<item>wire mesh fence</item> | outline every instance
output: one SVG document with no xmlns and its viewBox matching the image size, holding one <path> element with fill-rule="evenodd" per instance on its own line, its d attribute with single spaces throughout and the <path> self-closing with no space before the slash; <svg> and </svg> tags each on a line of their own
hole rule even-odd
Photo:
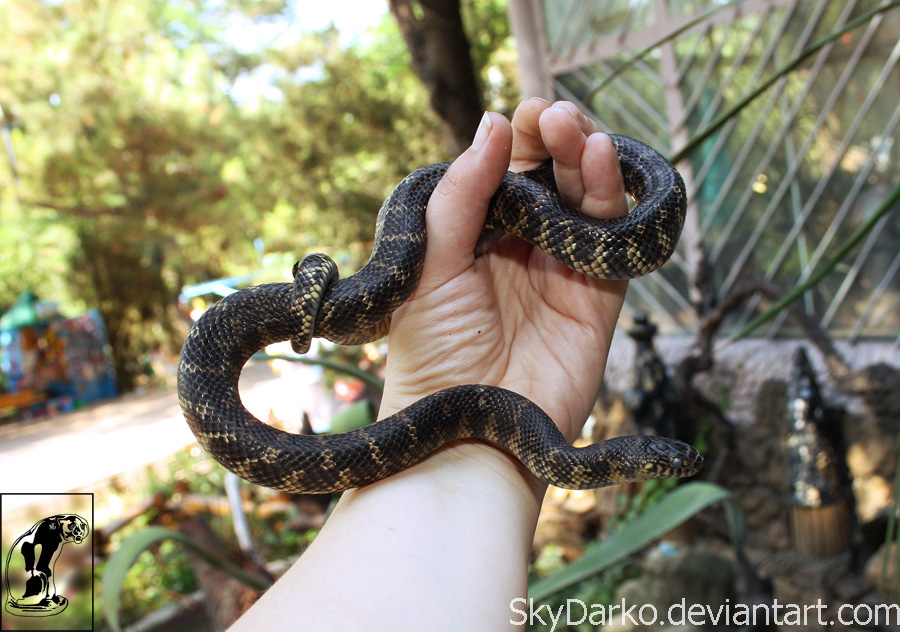
<svg viewBox="0 0 900 632">
<path fill-rule="evenodd" d="M 807 279 L 874 210 L 900 181 L 900 8 L 896 2 L 840 0 L 750 0 L 726 2 L 711 0 L 613 0 L 595 3 L 576 0 L 532 0 L 538 37 L 518 45 L 535 47 L 541 67 L 522 71 L 538 73 L 550 96 L 579 102 L 608 130 L 635 136 L 673 157 L 759 85 L 802 56 L 804 61 L 783 75 L 677 163 L 687 185 L 691 202 L 684 236 L 675 257 L 661 272 L 631 284 L 627 309 L 649 311 L 669 331 L 689 332 L 696 323 L 698 306 L 715 304 L 744 283 L 765 282 L 788 290 Z M 832 336 L 848 339 L 897 337 L 900 325 L 900 214 L 893 208 L 834 271 L 803 297 L 803 307 Z M 757 294 L 731 317 L 723 334 L 738 330 L 764 308 L 766 301 Z M 791 333 L 793 324 L 782 316 L 762 330 L 769 335 Z"/>
</svg>

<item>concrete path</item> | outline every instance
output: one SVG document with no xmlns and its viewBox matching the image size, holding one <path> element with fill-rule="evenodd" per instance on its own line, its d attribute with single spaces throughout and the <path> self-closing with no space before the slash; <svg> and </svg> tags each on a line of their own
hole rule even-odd
<svg viewBox="0 0 900 632">
<path fill-rule="evenodd" d="M 40 420 L 19 422 L 0 426 L 0 494 L 58 493 L 89 488 L 122 472 L 127 472 L 168 457 L 178 450 L 196 441 L 183 418 L 174 388 L 141 395 L 128 395 L 78 411 Z M 311 367 L 293 364 L 280 379 L 266 363 L 251 363 L 246 366 L 241 378 L 241 395 L 246 408 L 265 421 L 271 410 L 280 419 L 298 423 L 304 409 L 310 413 L 315 427 L 320 419 L 329 419 L 334 406 L 319 386 L 319 373 Z M 4 507 L 10 509 L 16 505 L 17 496 L 4 496 Z"/>
</svg>

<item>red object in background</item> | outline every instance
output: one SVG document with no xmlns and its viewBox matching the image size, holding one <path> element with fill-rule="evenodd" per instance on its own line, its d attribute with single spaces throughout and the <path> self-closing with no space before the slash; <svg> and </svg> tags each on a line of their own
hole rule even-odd
<svg viewBox="0 0 900 632">
<path fill-rule="evenodd" d="M 364 383 L 358 379 L 339 379 L 335 383 L 334 390 L 336 397 L 342 401 L 347 402 L 355 402 L 363 396 L 365 389 Z"/>
</svg>

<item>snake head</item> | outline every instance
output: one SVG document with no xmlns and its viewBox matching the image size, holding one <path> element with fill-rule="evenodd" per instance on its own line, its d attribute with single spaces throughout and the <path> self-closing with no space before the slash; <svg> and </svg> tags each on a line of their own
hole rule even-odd
<svg viewBox="0 0 900 632">
<path fill-rule="evenodd" d="M 645 448 L 648 457 L 642 467 L 649 478 L 667 478 L 692 476 L 701 470 L 703 466 L 703 458 L 697 450 L 684 442 L 663 437 L 647 436 Z"/>
</svg>

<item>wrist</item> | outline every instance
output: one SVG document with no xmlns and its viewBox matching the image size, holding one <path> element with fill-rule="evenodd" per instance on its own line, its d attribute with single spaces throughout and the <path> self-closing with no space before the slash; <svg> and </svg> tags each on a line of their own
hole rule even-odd
<svg viewBox="0 0 900 632">
<path fill-rule="evenodd" d="M 435 472 L 439 481 L 446 476 L 452 476 L 455 481 L 473 474 L 472 484 L 483 485 L 490 479 L 502 480 L 510 485 L 509 494 L 523 489 L 535 500 L 539 510 L 547 485 L 530 471 L 521 461 L 506 450 L 486 440 L 472 438 L 451 441 L 436 450 L 419 463 L 433 461 L 450 466 L 458 465 L 461 469 L 450 473 Z M 408 407 L 431 394 L 430 392 L 412 392 L 403 394 L 393 383 L 393 388 L 385 389 L 377 419 L 381 421 Z M 558 418 L 569 422 L 559 427 L 569 444 L 578 436 L 588 416 L 588 411 L 577 419 L 579 410 L 570 410 L 564 406 L 556 412 L 557 417 L 548 411 L 549 407 L 541 407 L 551 420 Z M 426 471 L 432 473 L 431 469 L 413 467 L 406 470 L 417 473 Z M 506 389 L 522 395 L 522 390 L 510 384 Z M 537 398 L 531 401 L 540 407 Z"/>
<path fill-rule="evenodd" d="M 386 480 L 392 480 L 400 477 L 415 476 L 426 484 L 430 482 L 444 491 L 455 486 L 451 493 L 491 494 L 496 487 L 497 493 L 522 497 L 529 506 L 536 505 L 535 519 L 547 486 L 530 472 L 519 460 L 501 448 L 486 441 L 475 439 L 454 440 L 439 448 L 420 462 Z M 419 389 L 415 391 L 398 388 L 398 381 L 389 379 L 383 395 L 377 418 L 380 421 L 408 407 L 430 394 Z M 435 393 L 442 385 L 434 384 Z M 378 485 L 384 481 L 373 484 Z"/>
<path fill-rule="evenodd" d="M 544 486 L 530 476 L 512 457 L 482 442 L 457 441 L 434 452 L 430 457 L 390 477 L 364 487 L 346 491 L 319 535 L 299 560 L 245 617 L 246 629 L 259 629 L 284 603 L 291 602 L 290 612 L 303 613 L 303 623 L 311 629 L 374 630 L 410 629 L 410 621 L 433 621 L 432 629 L 500 629 L 509 619 L 509 603 L 527 593 L 527 569 Z M 406 589 L 382 590 L 379 586 L 402 587 Z M 372 613 L 382 613 L 373 624 Z M 284 620 L 294 622 L 289 613 Z"/>
<path fill-rule="evenodd" d="M 536 521 L 547 485 L 535 476 L 515 457 L 501 448 L 486 441 L 475 439 L 462 439 L 453 441 L 440 447 L 417 463 L 394 475 L 358 489 L 348 491 L 345 495 L 352 497 L 358 494 L 382 494 L 385 488 L 402 493 L 427 494 L 433 498 L 448 497 L 467 504 L 470 509 L 477 511 L 478 507 L 495 505 L 499 499 L 514 499 L 516 505 L 522 509 L 521 516 L 525 522 Z M 391 408 L 382 406 L 380 418 L 394 413 Z"/>
</svg>

